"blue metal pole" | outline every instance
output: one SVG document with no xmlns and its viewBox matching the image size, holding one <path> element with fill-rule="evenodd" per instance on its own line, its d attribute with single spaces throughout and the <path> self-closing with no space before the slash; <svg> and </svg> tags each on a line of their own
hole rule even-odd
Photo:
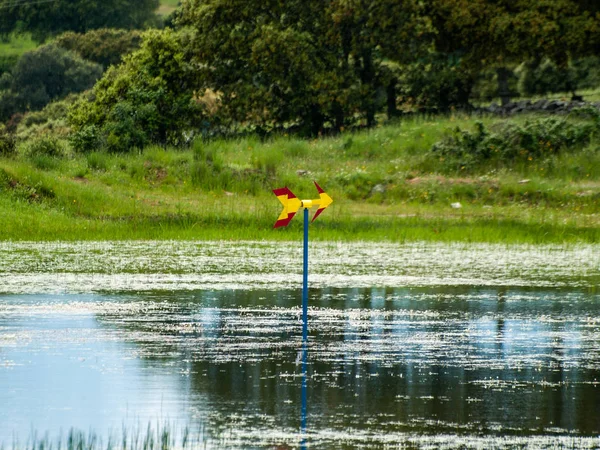
<svg viewBox="0 0 600 450">
<path fill-rule="evenodd" d="M 303 318 L 303 341 L 306 342 L 308 338 L 308 240 L 309 218 L 309 212 L 308 208 L 304 208 L 304 246 L 303 269 L 303 291 L 302 296 Z"/>
<path fill-rule="evenodd" d="M 309 212 L 308 208 L 304 208 L 304 230 L 303 275 L 302 307 L 303 319 L 303 334 L 302 357 L 302 374 L 301 397 L 301 450 L 306 450 L 307 412 L 307 363 L 308 341 L 308 240 L 309 218 Z"/>
</svg>

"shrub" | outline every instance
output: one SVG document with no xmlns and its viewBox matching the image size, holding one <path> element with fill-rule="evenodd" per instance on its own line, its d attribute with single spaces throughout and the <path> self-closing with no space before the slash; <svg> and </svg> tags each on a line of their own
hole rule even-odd
<svg viewBox="0 0 600 450">
<path fill-rule="evenodd" d="M 133 149 L 141 149 L 150 142 L 148 134 L 142 124 L 148 123 L 154 121 L 153 114 L 155 111 L 154 105 L 150 104 L 144 105 L 137 107 L 128 101 L 123 101 L 117 103 L 108 114 L 103 129 L 105 136 L 105 145 L 107 149 L 112 152 L 127 152 Z"/>
<path fill-rule="evenodd" d="M 19 55 L 13 54 L 9 55 L 0 55 L 0 76 L 11 71 L 18 61 Z"/>
<path fill-rule="evenodd" d="M 26 141 L 51 135 L 57 138 L 66 139 L 70 133 L 70 128 L 67 122 L 66 115 L 69 107 L 77 96 L 72 94 L 65 99 L 53 102 L 49 104 L 40 111 L 29 112 L 21 116 L 16 127 L 16 133 L 18 141 Z M 10 120 L 15 122 L 18 116 Z"/>
<path fill-rule="evenodd" d="M 76 131 L 71 133 L 69 136 L 69 141 L 72 147 L 78 151 L 83 152 L 91 152 L 103 147 L 102 141 L 99 128 L 95 125 L 88 125 L 80 128 Z"/>
<path fill-rule="evenodd" d="M 73 127 L 75 135 L 72 140 L 75 150 L 86 151 L 104 148 L 110 151 L 125 152 L 152 142 L 162 144 L 179 142 L 184 132 L 202 121 L 202 108 L 194 100 L 194 94 L 191 81 L 195 74 L 184 52 L 183 36 L 167 29 L 162 31 L 154 30 L 145 33 L 142 48 L 126 57 L 124 63 L 117 67 L 111 67 L 93 89 L 94 99 L 82 99 L 73 106 L 69 113 L 69 122 Z"/>
<path fill-rule="evenodd" d="M 26 143 L 25 152 L 27 156 L 31 158 L 40 156 L 53 157 L 63 157 L 65 152 L 64 144 L 56 138 L 51 136 L 47 136 L 31 140 Z"/>
<path fill-rule="evenodd" d="M 42 124 L 51 121 L 65 120 L 67 117 L 67 113 L 70 106 L 77 99 L 76 95 L 72 94 L 62 100 L 55 101 L 45 106 L 42 110 L 30 112 L 24 115 L 21 122 L 22 126 L 28 127 L 37 124 Z"/>
<path fill-rule="evenodd" d="M 0 156 L 8 156 L 13 155 L 16 151 L 16 139 L 14 134 L 8 132 L 4 127 L 0 125 Z"/>
<path fill-rule="evenodd" d="M 23 54 L 9 76 L 5 73 L 2 77 L 6 90 L 0 98 L 0 120 L 5 120 L 16 112 L 22 112 L 41 109 L 53 100 L 63 98 L 69 94 L 83 91 L 90 88 L 102 74 L 102 67 L 97 64 L 84 60 L 75 53 L 62 49 L 52 43 Z"/>
<path fill-rule="evenodd" d="M 498 77 L 498 70 L 494 68 L 488 68 L 483 70 L 477 75 L 471 94 L 471 98 L 483 101 L 490 101 L 495 98 L 500 97 L 500 93 Z M 512 70 L 505 68 L 506 72 L 505 73 L 507 77 L 508 87 L 511 96 L 519 96 L 518 85 L 519 79 L 517 74 Z"/>
<path fill-rule="evenodd" d="M 494 160 L 502 165 L 509 166 L 519 161 L 531 161 L 535 159 L 545 159 L 554 155 L 580 148 L 590 142 L 592 138 L 600 129 L 597 121 L 572 121 L 562 118 L 551 117 L 527 121 L 523 125 L 515 123 L 508 123 L 501 125 L 494 131 L 490 131 L 480 121 L 476 125 L 476 130 L 472 132 L 456 128 L 451 134 L 441 141 L 433 145 L 431 152 L 442 162 L 444 167 L 457 170 L 470 170 L 488 161 Z"/>
<path fill-rule="evenodd" d="M 61 48 L 75 52 L 84 59 L 100 64 L 106 68 L 106 67 L 120 63 L 123 56 L 130 53 L 139 48 L 142 40 L 140 31 L 133 30 L 102 28 L 103 29 L 92 30 L 85 33 L 78 33 L 70 31 L 63 34 L 56 38 L 54 43 Z"/>
</svg>

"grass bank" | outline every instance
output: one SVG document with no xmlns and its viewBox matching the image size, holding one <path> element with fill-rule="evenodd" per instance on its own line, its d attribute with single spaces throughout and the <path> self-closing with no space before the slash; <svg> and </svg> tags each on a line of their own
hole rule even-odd
<svg viewBox="0 0 600 450">
<path fill-rule="evenodd" d="M 85 155 L 72 153 L 64 141 L 47 152 L 40 143 L 22 142 L 17 155 L 0 159 L 0 240 L 170 239 L 258 239 L 299 240 L 302 219 L 296 218 L 287 229 L 271 229 L 281 209 L 270 189 L 287 185 L 300 197 L 312 198 L 317 195 L 311 180 L 317 180 L 334 199 L 334 203 L 312 226 L 312 239 L 413 241 L 411 240 L 520 243 L 600 242 L 600 157 L 596 135 L 566 150 L 539 154 L 531 151 L 508 161 L 497 158 L 463 161 L 466 156 L 450 147 L 446 154 L 431 150 L 435 144 L 449 139 L 451 129 L 476 130 L 475 121 L 479 121 L 490 133 L 501 132 L 507 121 L 490 117 L 447 116 L 414 118 L 374 129 L 312 140 L 303 140 L 283 136 L 264 142 L 254 138 L 205 142 L 199 140 L 187 150 L 153 147 L 129 154 L 92 153 Z M 520 117 L 509 122 L 524 125 L 540 117 Z M 548 137 L 550 145 L 559 145 Z"/>
</svg>

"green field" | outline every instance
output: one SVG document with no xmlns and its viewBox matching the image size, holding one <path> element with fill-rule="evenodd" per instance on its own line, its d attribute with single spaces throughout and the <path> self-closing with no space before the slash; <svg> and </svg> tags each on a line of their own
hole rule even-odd
<svg viewBox="0 0 600 450">
<path fill-rule="evenodd" d="M 272 230 L 281 206 L 270 190 L 286 185 L 302 198 L 314 198 L 317 194 L 311 180 L 317 180 L 334 199 L 334 203 L 314 224 L 316 239 L 483 241 L 488 242 L 600 242 L 600 159 L 596 141 L 576 151 L 502 167 L 495 164 L 464 170 L 445 166 L 429 149 L 453 127 L 473 128 L 472 117 L 450 117 L 416 118 L 370 130 L 311 140 L 304 140 L 283 136 L 264 142 L 254 138 L 205 142 L 199 140 L 186 150 L 153 147 L 129 154 L 75 154 L 66 149 L 62 157 L 32 153 L 30 143 L 21 144 L 18 156 L 0 159 L 0 240 L 55 239 L 297 239 L 302 220 L 298 217 L 288 229 Z M 493 128 L 501 123 L 500 118 L 482 118 L 482 122 Z M 526 116 L 512 121 L 527 121 Z"/>
<path fill-rule="evenodd" d="M 38 44 L 32 40 L 30 34 L 24 34 L 22 35 L 11 35 L 5 40 L 0 39 L 0 75 L 11 70 L 11 69 L 16 63 L 21 55 L 26 52 L 34 49 Z"/>
<path fill-rule="evenodd" d="M 25 34 L 23 35 L 12 35 L 6 40 L 0 40 L 0 54 L 2 57 L 15 56 L 19 56 L 24 53 L 33 49 L 39 44 L 32 40 L 30 35 Z"/>
<path fill-rule="evenodd" d="M 176 8 L 180 2 L 180 0 L 160 0 L 160 5 L 158 11 L 159 14 L 165 16 L 169 14 L 176 9 Z"/>
</svg>

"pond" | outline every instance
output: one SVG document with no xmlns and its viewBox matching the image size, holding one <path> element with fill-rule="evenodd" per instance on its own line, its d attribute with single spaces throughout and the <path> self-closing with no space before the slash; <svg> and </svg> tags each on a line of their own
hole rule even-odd
<svg viewBox="0 0 600 450">
<path fill-rule="evenodd" d="M 101 442 L 167 427 L 178 440 L 189 431 L 203 448 L 396 448 L 401 446 L 431 448 L 600 447 L 600 295 L 600 246 L 539 247 L 439 244 L 314 243 L 310 248 L 309 341 L 304 347 L 301 338 L 301 247 L 290 243 L 110 242 L 106 243 L 0 243 L 0 445 L 6 448 L 46 436 L 53 443 L 72 428 L 95 434 Z"/>
</svg>

